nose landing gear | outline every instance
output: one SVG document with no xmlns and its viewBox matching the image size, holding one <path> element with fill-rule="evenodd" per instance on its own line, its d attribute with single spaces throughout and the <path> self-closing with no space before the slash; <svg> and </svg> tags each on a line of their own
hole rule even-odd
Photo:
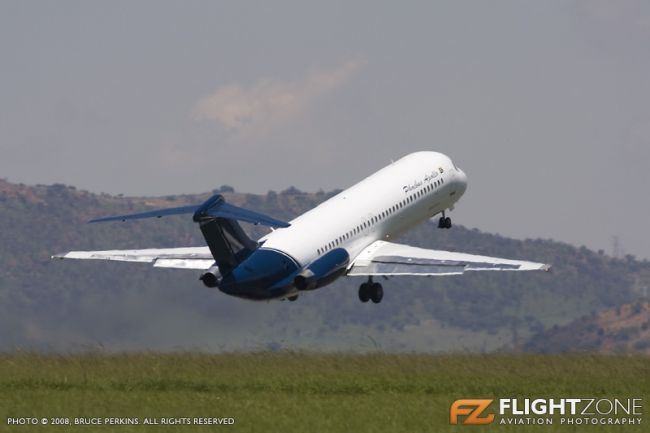
<svg viewBox="0 0 650 433">
<path fill-rule="evenodd" d="M 383 288 L 381 284 L 373 282 L 371 277 L 365 282 L 360 285 L 358 295 L 361 302 L 365 303 L 370 300 L 374 303 L 380 303 L 383 298 Z"/>
</svg>

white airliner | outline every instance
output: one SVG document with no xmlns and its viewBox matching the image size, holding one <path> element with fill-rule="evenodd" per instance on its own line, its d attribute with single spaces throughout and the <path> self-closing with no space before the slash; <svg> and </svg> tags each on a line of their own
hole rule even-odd
<svg viewBox="0 0 650 433">
<path fill-rule="evenodd" d="M 383 288 L 372 277 L 456 275 L 469 271 L 508 271 L 549 270 L 546 264 L 419 248 L 391 242 L 408 229 L 439 214 L 438 228 L 451 228 L 451 220 L 446 214 L 463 195 L 467 186 L 467 176 L 445 154 L 423 151 L 410 154 L 389 165 L 288 223 L 229 204 L 218 193 L 202 204 L 97 219 L 90 222 L 120 221 L 187 213 L 192 213 L 206 240 L 207 247 L 131 250 L 75 251 L 53 257 L 63 259 L 96 259 L 150 263 L 155 267 L 202 270 L 201 280 L 207 287 L 216 287 L 226 294 L 253 300 L 288 299 L 294 302 L 302 292 L 320 288 L 343 276 L 367 277 L 367 281 L 360 285 L 358 294 L 361 301 L 379 303 L 383 297 Z M 250 240 L 237 221 L 269 226 L 276 229 L 256 241 Z"/>
</svg>

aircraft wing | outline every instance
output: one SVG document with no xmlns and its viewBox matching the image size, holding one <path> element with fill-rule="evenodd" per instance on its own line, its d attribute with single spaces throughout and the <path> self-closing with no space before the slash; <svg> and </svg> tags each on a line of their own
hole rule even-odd
<svg viewBox="0 0 650 433">
<path fill-rule="evenodd" d="M 539 263 L 506 259 L 446 251 L 426 249 L 382 241 L 376 241 L 368 246 L 354 259 L 347 275 L 352 276 L 385 276 L 408 275 L 419 276 L 452 275 L 462 274 L 467 271 L 513 271 L 548 270 L 550 265 Z"/>
<path fill-rule="evenodd" d="M 216 263 L 208 247 L 186 247 L 184 248 L 152 249 L 128 250 L 82 251 L 74 251 L 62 254 L 52 256 L 53 259 L 74 259 L 97 260 L 120 261 L 130 262 L 149 263 L 155 267 L 185 269 L 195 269 L 206 270 L 212 267 Z"/>
</svg>

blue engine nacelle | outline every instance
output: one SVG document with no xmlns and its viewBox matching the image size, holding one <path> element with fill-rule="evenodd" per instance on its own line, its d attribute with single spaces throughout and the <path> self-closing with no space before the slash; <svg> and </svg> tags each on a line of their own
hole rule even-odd
<svg viewBox="0 0 650 433">
<path fill-rule="evenodd" d="M 321 287 L 330 283 L 343 274 L 344 274 L 349 263 L 350 259 L 348 252 L 342 248 L 338 248 L 330 251 L 311 263 L 294 278 L 294 286 L 299 290 L 312 290 Z"/>
</svg>

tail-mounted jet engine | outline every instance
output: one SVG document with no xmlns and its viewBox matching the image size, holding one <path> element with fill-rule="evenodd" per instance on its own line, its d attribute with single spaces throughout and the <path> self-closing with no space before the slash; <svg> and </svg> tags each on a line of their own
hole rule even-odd
<svg viewBox="0 0 650 433">
<path fill-rule="evenodd" d="M 312 290 L 328 284 L 333 281 L 345 272 L 350 260 L 348 252 L 342 248 L 338 248 L 330 251 L 311 263 L 294 278 L 294 286 L 299 290 Z"/>
<path fill-rule="evenodd" d="M 213 266 L 205 273 L 201 275 L 200 279 L 206 287 L 213 288 L 218 286 L 220 281 L 221 277 L 218 266 Z"/>
</svg>

